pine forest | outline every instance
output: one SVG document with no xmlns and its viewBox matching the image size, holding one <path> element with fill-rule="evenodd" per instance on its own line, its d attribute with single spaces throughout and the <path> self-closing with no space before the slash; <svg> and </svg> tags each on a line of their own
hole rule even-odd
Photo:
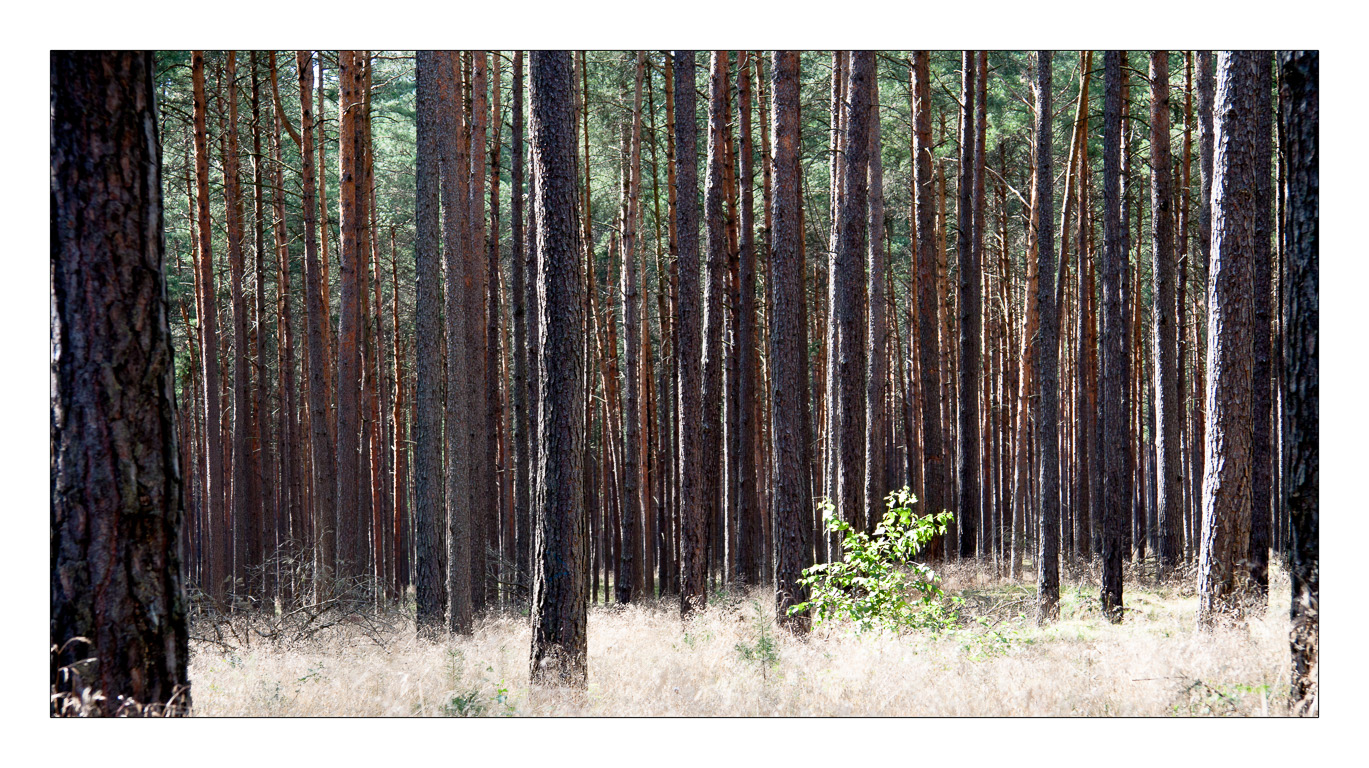
<svg viewBox="0 0 1369 768">
<path fill-rule="evenodd" d="M 262 716 L 1318 715 L 1318 51 L 269 51 L 50 52 L 51 714 Z"/>
</svg>

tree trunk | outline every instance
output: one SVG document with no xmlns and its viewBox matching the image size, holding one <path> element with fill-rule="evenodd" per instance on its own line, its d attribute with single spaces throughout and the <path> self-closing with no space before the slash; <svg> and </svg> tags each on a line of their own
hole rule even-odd
<svg viewBox="0 0 1369 768">
<path fill-rule="evenodd" d="M 1037 149 L 1037 159 L 1034 183 L 1039 196 L 1033 224 L 1037 243 L 1038 278 L 1038 299 L 1041 327 L 1035 352 L 1037 407 L 1034 417 L 1039 461 L 1037 490 L 1040 510 L 1037 555 L 1038 580 L 1037 621 L 1043 624 L 1058 617 L 1059 589 L 1058 557 L 1059 541 L 1059 477 L 1057 420 L 1058 346 L 1059 321 L 1056 304 L 1056 269 L 1052 225 L 1053 213 L 1052 126 L 1051 51 L 1038 51 L 1034 86 L 1036 106 L 1034 129 Z"/>
<path fill-rule="evenodd" d="M 1153 278 L 1153 326 L 1155 405 L 1153 422 L 1157 456 L 1157 517 L 1159 556 L 1162 570 L 1171 569 L 1179 563 L 1182 550 L 1182 483 L 1180 417 L 1182 405 L 1179 400 L 1176 319 L 1177 314 L 1173 226 L 1174 213 L 1171 186 L 1169 72 L 1167 51 L 1152 51 L 1150 59 L 1151 100 L 1150 120 L 1151 136 L 1151 174 Z"/>
<path fill-rule="evenodd" d="M 1210 373 L 1207 390 L 1206 466 L 1211 468 L 1204 478 L 1202 535 L 1199 568 L 1198 626 L 1209 626 L 1241 610 L 1241 596 L 1248 574 L 1252 469 L 1252 372 L 1253 368 L 1252 275 L 1256 254 L 1258 174 L 1269 174 L 1268 164 L 1258 168 L 1259 120 L 1257 114 L 1260 53 L 1223 51 L 1218 54 L 1212 224 L 1213 241 L 1208 313 L 1208 362 Z"/>
<path fill-rule="evenodd" d="M 948 505 L 948 464 L 943 447 L 941 421 L 942 387 L 937 256 L 935 182 L 932 170 L 933 152 L 931 122 L 930 51 L 913 51 L 912 88 L 915 95 L 913 112 L 914 197 L 918 284 L 918 345 L 922 400 L 921 404 L 924 468 L 923 512 L 928 515 L 942 512 Z M 929 560 L 940 556 L 941 539 L 934 539 L 928 551 Z"/>
<path fill-rule="evenodd" d="M 579 238 L 575 191 L 573 110 L 568 96 L 571 88 L 571 57 L 569 52 L 533 52 L 531 56 L 533 154 L 537 177 L 534 202 L 538 210 L 538 300 L 541 317 L 546 317 L 539 360 L 540 436 L 538 453 L 539 477 L 535 504 L 536 530 L 531 667 L 533 682 L 554 683 L 583 688 L 587 677 L 587 585 L 583 566 L 586 542 L 580 483 L 583 458 L 582 405 L 582 307 L 577 262 Z"/>
<path fill-rule="evenodd" d="M 1102 275 L 1102 366 L 1100 391 L 1103 438 L 1099 446 L 1103 477 L 1103 498 L 1098 500 L 1101 507 L 1103 558 L 1101 602 L 1104 612 L 1112 623 L 1120 623 L 1123 617 L 1122 532 L 1128 506 L 1126 463 L 1128 371 L 1124 341 L 1126 292 L 1123 282 L 1126 257 L 1122 226 L 1121 164 L 1122 146 L 1122 65 L 1120 51 L 1105 52 L 1103 172 L 1104 245 Z"/>
<path fill-rule="evenodd" d="M 771 515 L 774 526 L 774 579 L 777 614 L 781 622 L 795 632 L 805 632 L 809 626 L 808 615 L 788 615 L 789 607 L 807 600 L 807 590 L 796 582 L 811 560 L 811 540 L 804 537 L 806 521 L 811 519 L 812 496 L 808 480 L 810 464 L 807 422 L 809 417 L 805 398 L 793 396 L 806 388 L 804 357 L 807 353 L 804 338 L 802 234 L 799 212 L 799 164 L 800 134 L 799 111 L 799 52 L 779 50 L 773 54 L 771 70 L 772 111 L 770 117 L 774 141 L 771 243 L 768 274 L 774 282 L 772 292 L 774 304 L 769 311 L 772 373 L 770 398 L 773 448 Z"/>
<path fill-rule="evenodd" d="M 956 467 L 958 492 L 956 510 L 960 542 L 959 554 L 962 559 L 975 557 L 980 517 L 980 490 L 979 399 L 981 315 L 980 255 L 974 241 L 975 219 L 975 179 L 979 156 L 976 150 L 976 57 L 973 51 L 964 51 L 962 55 L 962 76 L 960 126 L 960 161 L 959 165 L 957 258 L 959 262 L 959 326 L 958 417 Z"/>
<path fill-rule="evenodd" d="M 1250 422 L 1252 430 L 1251 461 L 1251 525 L 1248 557 L 1253 585 L 1261 601 L 1266 601 L 1268 592 L 1268 564 L 1272 518 L 1272 375 L 1271 371 L 1272 315 L 1272 189 L 1272 52 L 1254 53 L 1255 76 L 1254 195 L 1254 249 L 1252 267 L 1252 390 Z"/>
<path fill-rule="evenodd" d="M 414 485 L 415 577 L 418 628 L 420 635 L 435 636 L 443 621 L 446 604 L 446 549 L 442 532 L 445 516 L 442 451 L 442 363 L 440 345 L 443 331 L 441 317 L 443 297 L 439 213 L 439 195 L 448 104 L 444 102 L 450 63 L 446 54 L 420 50 L 416 54 L 417 167 L 415 266 L 416 281 L 415 344 L 417 398 L 414 428 Z"/>
<path fill-rule="evenodd" d="M 865 420 L 867 425 L 864 448 L 866 463 L 863 481 L 864 508 L 867 515 L 866 531 L 871 531 L 882 520 L 885 494 L 890 490 L 885 450 L 891 436 L 887 427 L 889 409 L 887 404 L 889 365 L 889 329 L 887 284 L 890 277 L 886 263 L 882 147 L 877 66 L 871 65 L 868 144 L 868 224 L 867 275 L 868 319 L 865 354 L 868 375 L 865 382 Z"/>
<path fill-rule="evenodd" d="M 161 167 L 151 52 L 55 52 L 50 56 L 51 234 L 50 248 L 51 348 L 50 448 L 51 510 L 50 563 L 51 714 L 82 714 L 82 693 L 88 685 L 101 695 L 94 700 L 95 714 L 186 714 L 191 704 L 187 665 L 189 656 L 179 546 L 184 510 L 174 394 L 174 367 L 165 278 Z M 196 80 L 202 98 L 202 57 Z"/>
<path fill-rule="evenodd" d="M 1291 537 L 1291 697 L 1295 714 L 1318 714 L 1319 617 L 1318 612 L 1319 574 L 1319 405 L 1318 190 L 1319 56 L 1316 51 L 1279 53 L 1281 122 L 1286 158 L 1284 197 L 1286 222 L 1282 243 L 1285 266 L 1281 311 L 1284 340 L 1284 490 Z"/>
<path fill-rule="evenodd" d="M 832 412 L 837 460 L 836 515 L 858 530 L 866 530 L 866 516 L 864 491 L 866 422 L 865 385 L 866 359 L 864 297 L 867 250 L 871 85 L 875 75 L 874 52 L 850 51 L 842 122 L 845 135 L 839 160 L 838 234 L 832 279 L 837 352 L 834 359 L 837 398 Z M 839 550 L 834 550 L 829 557 L 839 559 Z"/>
<path fill-rule="evenodd" d="M 679 406 L 680 483 L 678 512 L 680 516 L 680 592 L 682 613 L 686 616 L 706 605 L 706 573 L 705 550 L 707 518 L 703 510 L 702 475 L 708 472 L 702 463 L 701 448 L 701 324 L 698 227 L 697 134 L 695 100 L 695 51 L 674 51 L 673 56 L 673 87 L 675 158 L 675 216 L 678 274 L 678 293 L 674 321 L 679 330 L 676 365 Z"/>
</svg>

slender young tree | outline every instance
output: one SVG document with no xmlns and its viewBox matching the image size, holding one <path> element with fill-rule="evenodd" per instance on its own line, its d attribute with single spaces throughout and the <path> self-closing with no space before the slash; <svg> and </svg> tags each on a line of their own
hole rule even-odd
<svg viewBox="0 0 1369 768">
<path fill-rule="evenodd" d="M 232 532 L 234 593 L 238 592 L 237 581 L 247 579 L 247 569 L 252 563 L 250 534 L 254 513 L 250 489 L 251 462 L 248 449 L 250 425 L 249 397 L 251 385 L 248 370 L 248 316 L 243 287 L 245 269 L 243 208 L 240 175 L 238 128 L 236 51 L 227 51 L 225 71 L 227 86 L 227 124 L 225 128 L 223 165 L 227 238 L 230 275 L 230 303 L 233 320 L 233 358 L 231 428 L 231 519 Z"/>
<path fill-rule="evenodd" d="M 533 681 L 583 687 L 587 677 L 587 591 L 585 519 L 581 489 L 584 416 L 581 405 L 583 316 L 577 263 L 579 238 L 576 200 L 574 112 L 569 95 L 572 87 L 570 52 L 531 52 L 533 159 L 535 167 L 534 204 L 537 210 L 538 305 L 545 322 L 541 327 L 539 366 L 539 412 L 538 477 L 535 505 L 536 524 L 531 671 Z"/>
<path fill-rule="evenodd" d="M 191 704 L 187 664 L 189 656 L 179 545 L 184 512 L 165 268 L 161 168 L 152 52 L 55 52 L 50 56 L 51 350 L 50 367 L 51 587 L 50 618 L 52 714 L 76 714 L 86 686 L 98 692 L 91 705 L 101 714 L 186 714 Z"/>
<path fill-rule="evenodd" d="M 1286 509 L 1291 537 L 1290 575 L 1292 588 L 1290 645 L 1292 660 L 1290 696 L 1295 714 L 1318 714 L 1319 603 L 1319 340 L 1318 215 L 1319 193 L 1319 56 L 1317 51 L 1289 51 L 1279 53 L 1281 127 L 1286 155 L 1286 175 L 1282 192 L 1286 221 L 1281 242 L 1284 264 L 1282 300 L 1284 436 L 1283 471 Z"/>
<path fill-rule="evenodd" d="M 676 51 L 672 53 L 674 125 L 675 215 L 678 293 L 673 323 L 678 329 L 676 369 L 679 404 L 679 448 L 680 580 L 679 588 L 682 612 L 685 616 L 706 604 L 706 571 L 705 550 L 707 518 L 703 509 L 702 475 L 708 472 L 702 463 L 701 362 L 701 296 L 699 275 L 697 141 L 694 51 Z"/>
<path fill-rule="evenodd" d="M 1198 626 L 1209 626 L 1241 609 L 1239 592 L 1247 585 L 1252 469 L 1252 386 L 1254 329 L 1252 319 L 1253 263 L 1256 257 L 1256 208 L 1260 173 L 1268 175 L 1270 169 L 1257 167 L 1259 134 L 1257 110 L 1260 60 L 1269 61 L 1253 51 L 1220 51 L 1217 58 L 1212 215 L 1213 236 L 1212 259 L 1208 293 L 1208 361 L 1206 453 L 1199 569 Z"/>
<path fill-rule="evenodd" d="M 1057 347 L 1059 324 L 1056 302 L 1056 270 L 1052 227 L 1053 211 L 1052 117 L 1051 51 L 1037 51 L 1036 74 L 1033 84 L 1036 106 L 1034 126 L 1037 154 L 1034 182 L 1039 197 L 1033 224 L 1037 246 L 1038 276 L 1038 302 L 1041 328 L 1035 349 L 1036 403 L 1035 421 L 1038 468 L 1037 498 L 1039 506 L 1037 544 L 1038 594 L 1036 610 L 1038 622 L 1044 623 L 1059 617 L 1059 522 L 1060 508 L 1057 417 L 1058 411 L 1058 364 Z"/>
<path fill-rule="evenodd" d="M 1102 520 L 1102 587 L 1100 599 L 1104 612 L 1112 623 L 1120 623 L 1123 615 L 1122 563 L 1124 552 L 1122 535 L 1128 509 L 1126 452 L 1129 380 L 1124 337 L 1126 324 L 1125 307 L 1128 299 L 1123 277 L 1126 269 L 1126 252 L 1123 240 L 1121 178 L 1122 134 L 1122 64 L 1120 51 L 1109 50 L 1104 53 L 1104 85 L 1103 198 L 1104 239 L 1102 274 L 1102 363 L 1100 392 L 1103 438 L 1100 445 L 1103 477 Z"/>
<path fill-rule="evenodd" d="M 810 619 L 804 614 L 790 616 L 788 608 L 807 599 L 806 589 L 797 583 L 803 569 L 811 563 L 812 542 L 804 533 L 812 516 L 809 474 L 811 467 L 807 403 L 794 393 L 805 391 L 806 383 L 803 302 L 804 283 L 799 206 L 799 160 L 800 138 L 799 107 L 799 52 L 779 50 L 772 55 L 771 77 L 772 109 L 770 118 L 774 140 L 771 243 L 767 273 L 773 284 L 769 322 L 771 379 L 769 403 L 773 446 L 772 455 L 770 511 L 774 529 L 773 560 L 777 615 L 782 623 L 797 633 L 807 631 Z"/>
</svg>

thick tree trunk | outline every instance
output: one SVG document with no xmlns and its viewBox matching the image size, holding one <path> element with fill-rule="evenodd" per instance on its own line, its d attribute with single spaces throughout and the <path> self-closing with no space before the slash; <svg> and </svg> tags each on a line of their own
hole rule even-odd
<svg viewBox="0 0 1369 768">
<path fill-rule="evenodd" d="M 774 524 L 774 579 L 777 613 L 781 622 L 795 632 L 805 632 L 809 626 L 808 615 L 789 616 L 790 607 L 807 599 L 807 590 L 797 583 L 803 569 L 810 565 L 812 540 L 804 534 L 812 515 L 812 495 L 809 488 L 810 450 L 806 399 L 794 395 L 806 389 L 803 296 L 804 287 L 801 237 L 799 156 L 800 142 L 799 103 L 799 52 L 779 51 L 773 54 L 771 73 L 772 110 L 770 117 L 774 139 L 772 232 L 768 274 L 774 282 L 772 292 L 774 304 L 769 311 L 772 373 L 770 397 L 772 434 L 774 440 L 770 513 Z"/>
<path fill-rule="evenodd" d="M 415 578 L 418 629 L 421 635 L 435 635 L 442 625 L 446 604 L 446 550 L 442 531 L 445 515 L 442 450 L 442 401 L 441 316 L 443 297 L 439 213 L 439 191 L 442 168 L 446 105 L 443 101 L 450 62 L 445 54 L 419 50 L 416 54 L 417 167 L 415 266 L 416 280 L 415 345 L 417 395 L 414 428 L 414 484 Z"/>
<path fill-rule="evenodd" d="M 1318 612 L 1319 574 L 1319 404 L 1318 192 L 1319 176 L 1319 54 L 1315 51 L 1280 52 L 1281 127 L 1286 154 L 1284 197 L 1286 222 L 1282 242 L 1285 270 L 1283 277 L 1282 327 L 1284 336 L 1284 490 L 1291 537 L 1290 573 L 1292 589 L 1290 648 L 1292 654 L 1291 697 L 1295 714 L 1318 714 L 1319 617 Z"/>
<path fill-rule="evenodd" d="M 570 103 L 571 59 L 569 52 L 535 52 L 531 56 L 533 155 L 537 178 L 534 197 L 538 228 L 538 302 L 541 316 L 546 318 L 540 344 L 544 354 L 539 356 L 540 437 L 538 451 L 539 479 L 535 504 L 536 530 L 531 667 L 533 681 L 583 687 L 587 677 L 587 580 L 583 562 L 587 551 L 581 489 L 583 442 L 581 394 L 583 317 L 577 263 L 579 238 L 575 191 L 573 110 Z"/>
<path fill-rule="evenodd" d="M 172 351 L 165 278 L 161 167 L 151 52 L 54 52 L 50 58 L 51 229 L 50 566 L 51 714 L 79 714 L 82 693 L 88 685 L 102 695 L 93 702 L 98 714 L 185 714 L 189 711 L 188 644 L 179 547 L 183 512 Z"/>
<path fill-rule="evenodd" d="M 1252 464 L 1252 378 L 1253 366 L 1252 277 L 1256 252 L 1256 210 L 1260 173 L 1269 174 L 1269 166 L 1258 167 L 1259 120 L 1257 113 L 1260 60 L 1269 61 L 1256 52 L 1223 51 L 1218 54 L 1212 224 L 1213 240 L 1208 312 L 1208 363 L 1210 375 L 1207 390 L 1206 474 L 1204 479 L 1202 535 L 1199 562 L 1199 626 L 1208 626 L 1239 612 L 1248 574 Z"/>
<path fill-rule="evenodd" d="M 680 593 L 683 615 L 706 605 L 706 573 L 705 550 L 707 518 L 703 509 L 702 475 L 710 472 L 702 463 L 701 391 L 702 379 L 700 364 L 702 335 L 701 326 L 698 226 L 697 142 L 694 51 L 674 51 L 673 56 L 673 88 L 675 156 L 673 166 L 675 170 L 675 222 L 677 250 L 678 286 L 674 323 L 679 329 L 676 366 L 679 403 L 678 429 L 679 435 L 680 485 L 678 511 L 680 518 Z"/>
<path fill-rule="evenodd" d="M 1126 267 L 1126 250 L 1123 240 L 1121 178 L 1122 134 L 1122 64 L 1120 51 L 1107 51 L 1104 56 L 1104 97 L 1103 188 L 1104 243 L 1102 274 L 1102 364 L 1100 394 L 1103 437 L 1100 446 L 1104 497 L 1100 499 L 1102 528 L 1102 587 L 1100 599 L 1104 612 L 1112 623 L 1122 622 L 1123 595 L 1122 564 L 1124 553 L 1122 533 L 1129 507 L 1126 453 L 1129 379 L 1125 348 L 1125 308 L 1127 296 L 1123 278 Z"/>
</svg>

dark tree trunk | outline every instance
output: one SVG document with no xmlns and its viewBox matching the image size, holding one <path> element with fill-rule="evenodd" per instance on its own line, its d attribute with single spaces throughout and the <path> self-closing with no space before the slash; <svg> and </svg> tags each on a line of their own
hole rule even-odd
<svg viewBox="0 0 1369 768">
<path fill-rule="evenodd" d="M 1178 389 L 1176 271 L 1174 256 L 1172 174 L 1170 146 L 1170 111 L 1168 51 L 1152 51 L 1150 59 L 1151 101 L 1150 115 L 1153 282 L 1153 349 L 1155 400 L 1153 429 L 1158 463 L 1156 497 L 1159 556 L 1162 569 L 1170 569 L 1178 564 L 1182 553 L 1183 497 L 1180 424 L 1182 409 Z"/>
<path fill-rule="evenodd" d="M 587 575 L 583 565 L 587 546 L 581 484 L 584 440 L 581 396 L 583 316 L 577 263 L 579 238 L 576 199 L 573 111 L 569 95 L 572 86 L 570 52 L 532 52 L 531 56 L 533 155 L 537 179 L 534 196 L 538 231 L 538 301 L 540 315 L 546 319 L 541 337 L 539 361 L 540 429 L 538 452 L 539 479 L 535 504 L 536 530 L 531 667 L 533 681 L 583 687 L 587 677 Z"/>
<path fill-rule="evenodd" d="M 757 381 L 758 336 L 756 332 L 756 257 L 754 235 L 753 151 L 751 101 L 751 62 L 760 65 L 754 54 L 742 52 L 738 82 L 740 126 L 740 187 L 741 195 L 739 257 L 738 261 L 740 298 L 736 334 L 739 373 L 738 396 L 739 465 L 737 517 L 740 529 L 739 540 L 738 571 L 744 584 L 758 584 L 762 581 L 763 515 L 758 496 L 757 445 L 760 432 L 756 399 Z"/>
<path fill-rule="evenodd" d="M 623 486 L 622 559 L 617 586 L 619 602 L 631 602 L 634 596 L 642 597 L 644 589 L 643 509 L 642 494 L 645 489 L 641 472 L 645 456 L 641 412 L 643 390 L 640 373 L 642 325 L 640 321 L 637 262 L 638 238 L 638 208 L 641 126 L 642 54 L 638 52 L 633 102 L 625 120 L 627 137 L 623 161 L 622 237 L 620 243 L 620 288 L 625 360 L 623 427 Z"/>
<path fill-rule="evenodd" d="M 1037 543 L 1038 594 L 1036 614 L 1038 622 L 1044 623 L 1058 617 L 1059 589 L 1059 519 L 1060 511 L 1057 415 L 1058 411 L 1058 344 L 1059 322 L 1056 303 L 1057 276 L 1052 229 L 1053 201 L 1052 125 L 1051 51 L 1038 51 L 1034 86 L 1036 106 L 1034 132 L 1038 155 L 1034 182 L 1039 196 L 1034 227 L 1036 235 L 1038 266 L 1038 300 L 1041 328 L 1035 351 L 1036 390 L 1038 394 L 1035 422 L 1038 463 L 1037 497 L 1040 510 Z"/>
<path fill-rule="evenodd" d="M 836 515 L 858 530 L 865 530 L 864 488 L 866 423 L 865 396 L 866 345 L 863 338 L 867 323 L 864 314 L 864 297 L 867 250 L 869 133 L 871 105 L 871 84 L 875 76 L 874 51 L 851 51 L 849 59 L 842 123 L 845 132 L 839 162 L 838 234 L 833 269 L 831 273 L 836 354 L 831 357 L 837 367 L 828 374 L 836 379 L 836 396 L 831 417 L 836 439 L 831 443 L 836 448 Z M 832 560 L 840 559 L 839 550 L 829 554 Z"/>
<path fill-rule="evenodd" d="M 863 481 L 864 508 L 867 515 L 866 529 L 872 531 L 883 517 L 885 495 L 890 489 L 885 451 L 891 436 L 887 427 L 889 414 L 887 399 L 888 384 L 889 322 L 887 307 L 889 300 L 886 289 L 889 278 L 885 249 L 882 144 L 877 66 L 871 65 L 868 166 L 868 220 L 867 279 L 868 321 L 864 354 L 868 373 L 864 392 L 866 429 L 864 448 L 866 463 Z"/>
<path fill-rule="evenodd" d="M 980 256 L 974 242 L 975 169 L 977 164 L 976 139 L 976 57 L 973 51 L 964 51 L 962 57 L 962 78 L 960 124 L 960 157 L 958 186 L 958 218 L 957 257 L 959 261 L 959 339 L 958 418 L 956 464 L 958 494 L 956 512 L 960 541 L 960 558 L 975 557 L 980 513 L 979 398 L 981 314 Z"/>
<path fill-rule="evenodd" d="M 1284 198 L 1286 223 L 1281 244 L 1284 258 L 1282 321 L 1284 344 L 1284 492 L 1290 532 L 1292 600 L 1291 608 L 1292 697 L 1295 714 L 1318 714 L 1319 617 L 1318 612 L 1319 572 L 1319 404 L 1319 284 L 1318 271 L 1319 139 L 1319 57 L 1316 51 L 1280 52 L 1281 127 L 1286 155 Z"/>
<path fill-rule="evenodd" d="M 702 355 L 700 507 L 710 556 L 721 546 L 720 526 L 724 485 L 721 481 L 723 470 L 722 458 L 723 362 L 722 330 L 724 315 L 724 283 L 727 274 L 728 240 L 724 217 L 726 149 L 725 124 L 727 119 L 726 96 L 729 80 L 727 51 L 714 51 L 711 56 L 710 75 L 709 129 L 707 143 L 707 178 L 705 188 L 705 257 Z"/>
<path fill-rule="evenodd" d="M 1100 599 L 1104 612 L 1112 623 L 1120 623 L 1123 616 L 1123 529 L 1129 508 L 1126 453 L 1129 381 L 1125 344 L 1127 294 L 1123 276 L 1126 269 L 1126 251 L 1123 237 L 1121 179 L 1122 135 L 1122 64 L 1120 51 L 1109 51 L 1104 54 L 1103 196 L 1104 238 L 1102 261 L 1102 364 L 1100 394 L 1103 438 L 1099 446 L 1103 478 L 1103 496 L 1100 500 L 1102 528 L 1102 587 Z"/>
<path fill-rule="evenodd" d="M 702 462 L 701 393 L 702 377 L 700 365 L 702 335 L 701 324 L 698 226 L 697 138 L 694 51 L 674 51 L 673 56 L 673 84 L 675 155 L 675 222 L 677 243 L 678 293 L 674 323 L 679 329 L 676 366 L 679 403 L 680 486 L 679 507 L 681 535 L 680 550 L 680 592 L 682 612 L 686 615 L 706 604 L 706 570 L 705 551 L 707 518 L 703 509 L 702 475 L 709 473 Z"/>
<path fill-rule="evenodd" d="M 416 280 L 415 345 L 417 395 L 414 428 L 414 486 L 415 578 L 418 629 L 421 635 L 435 636 L 442 626 L 446 605 L 446 549 L 442 530 L 445 517 L 442 448 L 442 304 L 443 300 L 439 190 L 441 174 L 441 133 L 444 127 L 440 90 L 446 77 L 439 69 L 450 65 L 446 55 L 429 51 L 416 52 L 417 168 L 415 266 Z"/>
<path fill-rule="evenodd" d="M 153 55 L 149 52 L 53 52 L 50 59 L 51 228 L 50 233 L 51 362 L 50 439 L 51 524 L 50 551 L 51 714 L 80 714 L 82 693 L 88 685 L 103 695 L 93 703 L 97 714 L 183 714 L 189 711 L 188 640 L 181 574 L 180 540 L 183 511 L 172 349 L 165 278 L 161 164 L 155 100 Z"/>
<path fill-rule="evenodd" d="M 781 622 L 794 631 L 805 632 L 810 624 L 808 615 L 788 616 L 788 608 L 807 599 L 807 590 L 796 582 L 811 560 L 811 540 L 804 533 L 812 514 L 812 496 L 809 485 L 810 458 L 807 401 L 794 395 L 807 387 L 803 362 L 805 354 L 803 298 L 804 285 L 799 208 L 800 187 L 799 164 L 800 134 L 799 111 L 799 53 L 795 50 L 774 52 L 771 69 L 772 112 L 770 116 L 774 141 L 771 243 L 768 274 L 773 283 L 770 313 L 770 399 L 773 448 L 772 488 L 770 513 L 774 524 L 774 578 L 777 612 Z"/>
<path fill-rule="evenodd" d="M 1256 113 L 1259 53 L 1224 50 L 1218 54 L 1212 222 L 1213 240 L 1208 313 L 1208 360 L 1206 465 L 1212 469 L 1204 476 L 1202 536 L 1199 559 L 1198 626 L 1210 625 L 1241 608 L 1239 592 L 1244 588 L 1248 574 L 1252 469 L 1251 454 L 1253 335 L 1251 303 L 1253 261 L 1256 257 L 1256 203 L 1259 173 L 1269 173 L 1269 167 L 1256 168 L 1258 125 Z"/>
<path fill-rule="evenodd" d="M 515 50 L 512 75 L 511 216 L 512 240 L 512 329 L 514 438 L 513 450 L 515 541 L 515 581 L 520 589 L 527 587 L 529 539 L 529 510 L 531 483 L 530 449 L 532 443 L 528 378 L 536 372 L 529 367 L 529 347 L 534 341 L 528 335 L 528 303 L 537 301 L 535 291 L 528 293 L 524 237 L 524 137 L 523 52 Z"/>
<path fill-rule="evenodd" d="M 1254 197 L 1254 249 L 1252 267 L 1252 390 L 1250 422 L 1252 431 L 1251 460 L 1251 519 L 1249 553 L 1251 579 L 1260 599 L 1266 601 L 1268 592 L 1268 561 L 1271 538 L 1273 477 L 1272 472 L 1272 376 L 1271 355 L 1272 333 L 1272 184 L 1272 126 L 1273 54 L 1267 51 L 1254 53 L 1255 80 L 1254 87 L 1255 130 L 1253 151 Z"/>
<path fill-rule="evenodd" d="M 472 627 L 472 543 L 473 489 L 477 481 L 473 459 L 478 453 L 472 433 L 478 387 L 475 339 L 484 337 L 471 329 L 478 324 L 483 325 L 483 314 L 472 311 L 470 296 L 474 292 L 475 276 L 471 272 L 468 135 L 461 102 L 459 54 L 442 52 L 438 61 L 440 125 L 441 187 L 445 336 L 447 344 L 445 401 L 447 560 L 448 628 L 455 634 L 470 634 Z"/>
<path fill-rule="evenodd" d="M 936 514 L 946 509 L 948 501 L 948 465 L 942 440 L 941 417 L 942 390 L 937 278 L 937 268 L 935 180 L 932 169 L 933 151 L 931 122 L 930 51 L 914 51 L 913 56 L 913 88 L 915 96 L 913 121 L 914 185 L 918 287 L 918 347 L 922 400 L 921 404 L 925 487 L 921 498 L 924 514 Z M 928 550 L 929 557 L 934 558 L 940 555 L 940 540 L 936 539 Z"/>
<path fill-rule="evenodd" d="M 233 554 L 233 593 L 239 593 L 239 581 L 245 591 L 250 566 L 254 564 L 251 557 L 251 535 L 255 514 L 251 489 L 251 460 L 248 448 L 250 421 L 249 399 L 251 384 L 248 371 L 248 321 L 243 289 L 245 269 L 243 246 L 244 230 L 240 180 L 236 70 L 236 51 L 228 51 L 225 72 L 227 83 L 227 123 L 224 129 L 224 151 L 223 164 L 227 237 L 230 272 L 230 303 L 233 320 L 233 361 L 231 427 L 231 535 Z"/>
<path fill-rule="evenodd" d="M 313 472 L 313 516 L 316 541 L 316 587 L 325 588 L 335 567 L 337 539 L 336 517 L 335 452 L 328 425 L 329 413 L 327 353 L 328 345 L 327 280 L 319 261 L 316 218 L 313 139 L 314 131 L 312 86 L 315 77 L 310 51 L 297 51 L 301 110 L 303 207 L 305 223 L 305 269 L 310 422 L 311 426 L 311 453 Z M 324 225 L 322 236 L 326 240 L 328 230 Z M 320 177 L 318 189 L 325 187 Z"/>
</svg>

